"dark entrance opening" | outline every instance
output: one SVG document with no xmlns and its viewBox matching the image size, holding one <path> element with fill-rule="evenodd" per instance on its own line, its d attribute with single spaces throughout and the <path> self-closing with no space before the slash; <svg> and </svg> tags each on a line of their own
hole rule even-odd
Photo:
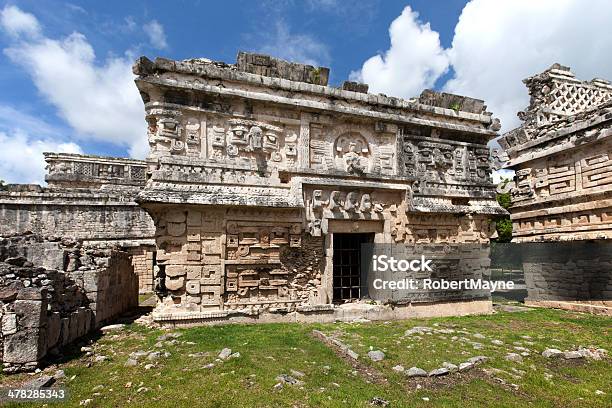
<svg viewBox="0 0 612 408">
<path fill-rule="evenodd" d="M 358 233 L 333 233 L 333 298 L 334 302 L 343 302 L 347 300 L 359 299 L 362 295 L 361 290 L 361 248 L 362 244 L 373 242 L 374 234 Z"/>
</svg>

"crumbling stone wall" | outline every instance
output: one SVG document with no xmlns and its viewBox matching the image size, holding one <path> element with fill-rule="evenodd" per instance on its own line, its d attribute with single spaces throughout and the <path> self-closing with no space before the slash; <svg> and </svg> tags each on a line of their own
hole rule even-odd
<svg viewBox="0 0 612 408">
<path fill-rule="evenodd" d="M 0 239 L 0 319 L 2 323 L 0 338 L 0 358 L 7 372 L 34 369 L 49 351 L 54 352 L 124 312 L 138 306 L 138 282 L 131 265 L 129 254 L 112 249 L 87 247 L 75 240 L 59 239 L 43 239 L 40 235 L 27 234 Z"/>
<path fill-rule="evenodd" d="M 532 250 L 538 245 L 526 245 L 524 259 L 529 303 L 574 308 L 594 302 L 612 314 L 612 294 L 606 286 L 612 275 L 607 254 L 586 261 L 581 257 L 583 242 L 594 240 L 604 246 L 612 237 L 612 87 L 609 81 L 598 79 L 583 81 L 577 80 L 568 67 L 555 64 L 544 72 L 525 79 L 531 98 L 529 107 L 518 115 L 523 121 L 522 126 L 507 133 L 499 141 L 506 154 L 501 160 L 504 167 L 515 170 L 515 181 L 507 185 L 512 197 L 511 216 L 513 227 L 513 243 L 578 241 L 574 244 L 554 244 L 555 249 L 543 244 L 542 249 Z M 568 252 L 576 256 L 575 260 L 564 258 Z"/>
<path fill-rule="evenodd" d="M 141 287 L 142 292 L 152 291 L 153 267 L 151 248 L 154 244 L 154 226 L 151 217 L 134 202 L 135 196 L 145 183 L 146 167 L 144 162 L 136 160 L 62 153 L 44 153 L 48 164 L 47 187 L 35 185 L 8 185 L 6 191 L 0 191 L 0 235 L 7 235 L 31 232 L 45 236 L 57 236 L 68 237 L 98 244 L 117 245 L 134 254 L 133 263 L 142 280 Z"/>
<path fill-rule="evenodd" d="M 131 261 L 134 269 L 134 273 L 138 276 L 139 288 L 139 293 L 143 294 L 148 293 L 152 293 L 154 290 L 154 281 L 153 276 L 155 248 L 153 245 L 141 245 L 143 246 L 125 248 L 125 250 L 131 257 Z"/>
</svg>

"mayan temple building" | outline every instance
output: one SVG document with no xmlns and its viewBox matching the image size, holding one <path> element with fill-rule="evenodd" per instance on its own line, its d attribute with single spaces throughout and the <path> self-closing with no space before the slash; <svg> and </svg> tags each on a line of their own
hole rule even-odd
<svg viewBox="0 0 612 408">
<path fill-rule="evenodd" d="M 548 243 L 523 246 L 526 281 L 528 286 L 527 304 L 565 308 L 612 315 L 612 85 L 606 80 L 579 81 L 567 67 L 556 64 L 544 72 L 524 80 L 531 97 L 529 108 L 518 114 L 524 124 L 501 137 L 499 142 L 506 154 L 504 167 L 515 170 L 515 181 L 506 187 L 511 190 L 512 202 L 513 241 L 520 243 Z"/>
<path fill-rule="evenodd" d="M 135 200 L 152 216 L 156 228 L 155 283 L 159 300 L 153 319 L 161 324 L 191 324 L 220 321 L 324 321 L 362 318 L 378 319 L 491 312 L 490 293 L 479 291 L 431 291 L 386 302 L 367 301 L 364 277 L 360 275 L 360 249 L 362 243 L 397 244 L 429 250 L 446 258 L 434 272 L 421 272 L 413 276 L 452 279 L 486 278 L 489 273 L 488 242 L 495 230 L 491 218 L 506 212 L 496 203 L 488 141 L 497 136 L 498 124 L 481 100 L 425 90 L 420 97 L 406 100 L 367 93 L 368 85 L 345 81 L 340 88 L 328 86 L 329 69 L 288 62 L 263 55 L 239 53 L 235 65 L 200 59 L 180 61 L 140 58 L 134 66 L 136 83 L 144 101 L 150 151 L 147 163 L 148 181 Z M 469 253 L 460 244 L 471 244 L 477 248 Z"/>
</svg>

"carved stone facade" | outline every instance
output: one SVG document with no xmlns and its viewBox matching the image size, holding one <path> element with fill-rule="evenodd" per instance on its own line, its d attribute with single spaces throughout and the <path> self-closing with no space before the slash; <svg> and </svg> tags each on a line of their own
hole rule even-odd
<svg viewBox="0 0 612 408">
<path fill-rule="evenodd" d="M 144 161 L 63 153 L 45 153 L 48 173 L 46 177 L 47 187 L 35 185 L 8 185 L 7 191 L 0 191 L 0 236 L 31 232 L 45 236 L 74 238 L 90 244 L 114 246 L 118 245 L 132 255 L 132 263 L 139 276 L 140 292 L 153 292 L 154 225 L 149 215 L 137 205 L 134 199 L 146 180 L 146 165 Z"/>
<path fill-rule="evenodd" d="M 512 197 L 513 242 L 609 240 L 612 236 L 612 85 L 606 80 L 578 81 L 568 67 L 555 64 L 546 71 L 525 80 L 531 99 L 529 107 L 518 115 L 524 122 L 522 126 L 504 135 L 499 141 L 507 157 L 500 158 L 505 168 L 516 170 L 515 181 L 506 186 Z M 608 263 L 602 258 L 601 267 L 608 279 L 603 288 L 588 293 L 598 293 L 596 298 L 587 299 L 574 295 L 582 292 L 588 281 L 584 276 L 593 276 L 593 271 L 584 268 L 589 262 L 570 265 L 575 284 L 573 289 L 554 281 L 556 275 L 561 280 L 562 274 L 557 264 L 527 260 L 529 271 L 536 275 L 529 282 L 539 282 L 539 287 L 530 287 L 529 298 L 533 302 L 558 300 L 557 304 L 589 301 L 596 307 L 612 310 L 612 276 Z M 540 251 L 527 251 L 537 253 L 537 261 L 545 259 Z M 583 253 L 582 244 L 576 244 L 576 253 Z M 541 282 L 548 282 L 543 290 Z"/>
<path fill-rule="evenodd" d="M 160 300 L 154 315 L 157 322 L 194 323 L 224 318 L 291 320 L 349 318 L 334 296 L 334 235 L 365 233 L 376 243 L 425 244 L 456 245 L 467 242 L 487 244 L 493 232 L 490 217 L 506 213 L 496 203 L 487 143 L 500 127 L 480 100 L 426 91 L 418 98 L 406 100 L 370 94 L 363 84 L 345 84 L 342 89 L 327 86 L 328 69 L 287 62 L 266 56 L 240 53 L 235 65 L 201 59 L 180 61 L 140 58 L 135 65 L 136 82 L 145 103 L 150 151 L 148 161 L 151 177 L 136 199 L 154 219 L 156 230 L 156 287 Z M 490 297 L 465 294 L 456 298 L 455 313 L 490 311 Z M 449 307 L 431 305 L 437 298 L 418 300 L 432 314 Z M 485 259 L 470 276 L 487 275 L 488 265 Z M 402 317 L 389 308 L 372 318 Z"/>
</svg>

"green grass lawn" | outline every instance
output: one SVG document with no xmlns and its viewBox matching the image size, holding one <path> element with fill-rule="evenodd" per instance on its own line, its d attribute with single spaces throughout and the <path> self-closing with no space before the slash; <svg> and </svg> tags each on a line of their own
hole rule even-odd
<svg viewBox="0 0 612 408">
<path fill-rule="evenodd" d="M 94 355 L 107 355 L 110 360 L 91 363 L 93 356 L 85 356 L 76 345 L 62 362 L 45 370 L 52 374 L 58 368 L 65 370 L 66 378 L 63 382 L 71 394 L 67 406 L 79 406 L 80 401 L 91 399 L 90 407 L 150 406 L 156 407 L 367 407 L 375 396 L 389 401 L 389 407 L 475 407 L 599 407 L 612 406 L 612 374 L 610 361 L 545 359 L 540 352 L 549 347 L 566 350 L 586 345 L 611 350 L 612 319 L 582 314 L 534 308 L 526 312 L 499 312 L 494 315 L 368 323 L 231 325 L 173 330 L 182 334 L 173 342 L 164 341 L 161 349 L 156 347 L 157 337 L 166 332 L 129 324 L 122 332 L 107 333 L 93 341 Z M 415 366 L 428 370 L 439 367 L 445 361 L 457 364 L 477 355 L 489 356 L 489 360 L 470 371 L 437 378 L 409 378 L 391 369 L 398 364 L 408 368 Z M 343 341 L 360 355 L 359 360 L 379 373 L 386 381 L 371 381 L 311 334 L 314 328 Z M 172 355 L 153 362 L 140 358 L 138 366 L 124 367 L 129 354 L 138 350 L 164 350 Z M 415 326 L 428 326 L 435 329 L 450 329 L 455 332 L 405 336 L 404 331 Z M 532 352 L 520 363 L 506 361 L 504 357 L 508 352 L 519 352 L 513 347 L 525 347 Z M 285 385 L 279 390 L 274 389 L 279 374 L 292 375 L 304 383 L 297 385 Z M 241 356 L 215 363 L 216 356 L 226 346 Z M 366 356 L 371 347 L 385 351 L 384 361 L 373 362 Z M 4 384 L 13 384 L 30 376 L 23 375 L 0 378 Z M 465 339 L 483 344 L 478 350 Z M 303 377 L 292 374 L 291 369 L 304 373 Z M 501 340 L 504 345 L 494 345 L 490 340 Z M 474 338 L 477 332 L 486 338 Z M 146 363 L 155 365 L 145 370 Z"/>
</svg>

